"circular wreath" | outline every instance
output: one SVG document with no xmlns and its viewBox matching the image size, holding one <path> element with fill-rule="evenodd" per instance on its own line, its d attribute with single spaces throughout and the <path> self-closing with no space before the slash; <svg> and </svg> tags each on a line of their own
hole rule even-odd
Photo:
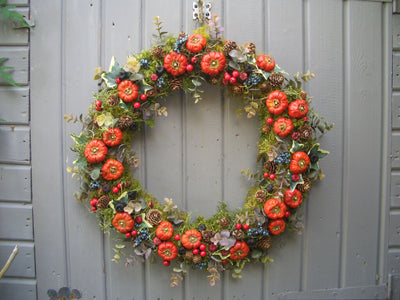
<svg viewBox="0 0 400 300">
<path fill-rule="evenodd" d="M 130 242 L 134 250 L 127 262 L 132 263 L 134 257 L 160 256 L 165 267 L 176 261 L 179 267 L 174 268 L 171 285 L 177 285 L 188 264 L 191 268 L 208 270 L 212 286 L 223 270 L 234 269 L 233 276 L 238 278 L 246 262 L 270 262 L 268 252 L 276 237 L 286 230 L 294 228 L 297 221 L 296 211 L 308 194 L 314 181 L 324 177 L 317 162 L 329 153 L 320 149 L 317 140 L 331 127 L 310 108 L 310 98 L 302 88 L 302 81 L 307 81 L 313 74 L 297 75 L 292 79 L 288 79 L 271 56 L 264 54 L 257 55 L 254 43 L 248 43 L 242 46 L 223 38 L 216 20 L 190 34 L 181 33 L 178 37 L 168 36 L 161 30 L 161 22 L 156 18 L 158 37 L 157 43 L 150 49 L 129 57 L 122 68 L 113 57 L 108 71 L 96 69 L 95 79 L 100 81 L 100 88 L 86 118 L 81 118 L 83 129 L 79 135 L 71 135 L 75 142 L 72 148 L 79 155 L 70 171 L 82 179 L 81 189 L 73 195 L 88 206 L 99 218 L 102 230 L 113 228 L 120 233 L 119 237 Z M 225 203 L 220 203 L 217 212 L 209 219 L 198 215 L 196 220 L 191 220 L 190 214 L 178 209 L 168 197 L 163 204 L 142 188 L 141 183 L 131 174 L 130 169 L 138 166 L 139 160 L 130 146 L 136 132 L 147 126 L 153 127 L 155 116 L 167 115 L 166 107 L 161 104 L 172 93 L 181 90 L 192 95 L 195 102 L 201 101 L 200 90 L 204 82 L 223 87 L 243 101 L 243 110 L 249 118 L 257 116 L 260 122 L 257 160 L 260 164 L 259 171 L 252 173 L 242 172 L 254 182 L 247 193 L 243 207 L 233 212 L 229 211 Z M 115 244 L 116 253 L 113 260 L 118 261 L 127 244 Z"/>
</svg>

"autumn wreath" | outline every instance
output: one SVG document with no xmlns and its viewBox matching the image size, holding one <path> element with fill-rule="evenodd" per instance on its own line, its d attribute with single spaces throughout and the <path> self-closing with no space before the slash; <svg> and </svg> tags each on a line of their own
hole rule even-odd
<svg viewBox="0 0 400 300">
<path fill-rule="evenodd" d="M 177 267 L 173 269 L 172 285 L 176 285 L 186 271 L 187 266 L 208 271 L 211 285 L 215 284 L 223 270 L 232 268 L 234 277 L 241 277 L 240 272 L 246 262 L 270 262 L 268 251 L 277 236 L 286 230 L 293 228 L 296 221 L 296 210 L 302 203 L 311 189 L 314 181 L 323 177 L 318 161 L 329 153 L 321 150 L 317 140 L 331 127 L 310 108 L 310 98 L 302 88 L 302 81 L 307 81 L 313 74 L 296 75 L 293 79 L 288 79 L 270 55 L 256 53 L 256 47 L 252 42 L 242 46 L 224 39 L 216 18 L 190 34 L 181 33 L 178 37 L 169 36 L 162 30 L 160 21 L 156 17 L 157 41 L 151 49 L 129 57 L 122 68 L 113 57 L 109 70 L 96 69 L 95 79 L 100 81 L 100 88 L 86 118 L 80 117 L 84 128 L 79 135 L 72 134 L 75 143 L 71 149 L 77 153 L 78 157 L 70 171 L 82 179 L 81 190 L 75 193 L 76 198 L 86 204 L 98 216 L 103 230 L 113 228 L 120 233 L 119 238 L 130 242 L 134 254 L 127 256 L 127 263 L 132 263 L 135 258 L 147 259 L 151 256 L 159 256 L 166 267 L 177 261 Z M 139 160 L 130 146 L 135 134 L 145 126 L 153 127 L 155 116 L 166 115 L 165 99 L 174 92 L 181 90 L 192 95 L 196 103 L 201 99 L 201 88 L 204 82 L 223 87 L 231 94 L 243 102 L 243 110 L 248 118 L 257 117 L 260 122 L 257 160 L 260 164 L 259 171 L 252 173 L 244 171 L 244 176 L 251 178 L 253 184 L 248 191 L 243 207 L 233 212 L 229 211 L 224 203 L 219 204 L 217 212 L 209 219 L 199 215 L 194 221 L 188 213 L 178 209 L 169 198 L 163 204 L 142 188 L 141 183 L 131 174 L 130 169 L 137 167 Z M 114 260 L 118 261 L 127 249 L 126 243 L 116 243 Z"/>
</svg>

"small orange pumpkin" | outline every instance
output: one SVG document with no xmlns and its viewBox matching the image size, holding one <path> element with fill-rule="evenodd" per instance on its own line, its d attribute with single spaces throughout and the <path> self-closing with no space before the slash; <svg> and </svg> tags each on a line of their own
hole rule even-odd
<svg viewBox="0 0 400 300">
<path fill-rule="evenodd" d="M 309 108 L 308 103 L 304 100 L 302 99 L 298 99 L 290 103 L 288 111 L 290 117 L 298 119 L 302 118 L 307 115 Z"/>
<path fill-rule="evenodd" d="M 122 100 L 126 102 L 131 102 L 138 98 L 139 93 L 138 91 L 138 87 L 136 84 L 129 80 L 123 80 L 118 86 L 118 91 L 119 89 L 118 95 Z"/>
<path fill-rule="evenodd" d="M 280 91 L 277 90 L 272 92 L 268 95 L 267 101 L 266 99 L 266 104 L 270 113 L 277 115 L 281 114 L 285 111 L 288 106 L 288 102 L 286 94 Z"/>
<path fill-rule="evenodd" d="M 158 255 L 165 261 L 170 261 L 176 258 L 178 253 L 178 250 L 176 245 L 171 242 L 167 241 L 160 244 L 157 251 Z"/>
<path fill-rule="evenodd" d="M 257 67 L 267 72 L 271 72 L 275 67 L 275 62 L 273 58 L 271 56 L 262 54 L 263 55 L 259 55 L 256 60 Z"/>
<path fill-rule="evenodd" d="M 272 235 L 277 235 L 283 232 L 285 228 L 285 223 L 283 219 L 276 219 L 278 220 L 274 220 L 268 224 L 268 229 Z"/>
<path fill-rule="evenodd" d="M 187 58 L 183 55 L 179 53 L 173 52 L 171 52 L 164 57 L 164 67 L 167 72 L 174 76 L 178 76 L 184 74 L 186 71 L 186 67 L 188 63 Z"/>
<path fill-rule="evenodd" d="M 284 202 L 280 201 L 276 198 L 272 198 L 267 200 L 264 205 L 264 211 L 266 214 L 268 218 L 273 219 L 283 218 L 285 214 L 287 208 Z"/>
<path fill-rule="evenodd" d="M 102 177 L 106 180 L 115 180 L 121 177 L 124 170 L 124 167 L 121 162 L 118 161 L 113 159 L 110 159 L 106 161 L 101 170 Z"/>
<path fill-rule="evenodd" d="M 234 246 L 229 250 L 231 254 L 230 257 L 230 259 L 235 260 L 239 260 L 245 258 L 248 254 L 250 249 L 246 242 L 242 241 L 236 241 Z"/>
<path fill-rule="evenodd" d="M 133 230 L 135 223 L 133 219 L 129 213 L 125 212 L 118 212 L 114 217 L 112 224 L 116 229 L 122 233 L 125 233 L 130 232 Z"/>
<path fill-rule="evenodd" d="M 195 249 L 199 247 L 201 243 L 202 236 L 200 232 L 194 229 L 192 229 L 187 231 L 182 235 L 181 240 L 182 245 L 187 249 Z"/>
<path fill-rule="evenodd" d="M 298 151 L 293 154 L 292 159 L 290 162 L 289 167 L 290 171 L 294 174 L 304 173 L 307 170 L 310 163 L 310 159 L 308 155 L 304 152 L 302 151 Z"/>
<path fill-rule="evenodd" d="M 167 240 L 171 238 L 173 234 L 174 231 L 171 223 L 167 221 L 162 221 L 158 226 L 155 233 L 157 237 L 161 239 L 162 240 Z"/>
<path fill-rule="evenodd" d="M 104 161 L 108 152 L 107 148 L 103 142 L 96 139 L 90 141 L 89 142 L 86 146 L 84 152 L 84 154 L 88 162 L 92 163 L 96 163 Z"/>
<path fill-rule="evenodd" d="M 207 42 L 204 36 L 200 34 L 193 34 L 188 37 L 186 45 L 187 50 L 193 53 L 197 53 L 201 51 L 206 45 Z"/>
<path fill-rule="evenodd" d="M 291 132 L 293 129 L 293 122 L 288 117 L 287 119 L 282 117 L 283 118 L 279 118 L 274 122 L 273 127 L 273 129 L 275 133 L 282 137 L 286 136 L 291 133 Z"/>
<path fill-rule="evenodd" d="M 292 191 L 291 189 L 287 189 L 284 195 L 284 200 L 286 204 L 290 207 L 295 208 L 299 206 L 302 202 L 303 201 L 303 197 L 300 191 L 296 189 L 295 189 Z"/>
<path fill-rule="evenodd" d="M 225 67 L 226 58 L 225 57 L 222 53 L 218 52 L 211 52 L 203 56 L 201 63 L 201 67 L 203 72 L 209 75 L 214 76 L 220 73 Z"/>
<path fill-rule="evenodd" d="M 115 127 L 116 128 L 108 128 L 108 130 L 103 133 L 103 141 L 107 146 L 112 147 L 120 144 L 123 138 L 123 134 L 119 128 Z"/>
</svg>

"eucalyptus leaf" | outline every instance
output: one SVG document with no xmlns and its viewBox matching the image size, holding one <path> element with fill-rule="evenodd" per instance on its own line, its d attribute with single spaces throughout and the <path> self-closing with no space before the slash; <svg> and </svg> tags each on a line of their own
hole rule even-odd
<svg viewBox="0 0 400 300">
<path fill-rule="evenodd" d="M 97 180 L 99 178 L 100 174 L 100 168 L 95 168 L 90 172 L 90 176 L 92 180 Z"/>
</svg>

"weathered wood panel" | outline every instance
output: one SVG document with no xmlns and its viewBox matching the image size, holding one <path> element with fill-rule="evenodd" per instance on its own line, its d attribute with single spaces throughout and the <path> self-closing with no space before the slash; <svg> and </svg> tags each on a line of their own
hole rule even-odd
<svg viewBox="0 0 400 300">
<path fill-rule="evenodd" d="M 3 266 L 9 257 L 13 250 L 16 244 L 19 250 L 17 255 L 13 261 L 11 265 L 7 271 L 4 276 L 7 277 L 32 278 L 35 278 L 35 272 L 34 249 L 34 244 L 25 242 L 8 242 L 0 241 L 0 265 Z"/>
<path fill-rule="evenodd" d="M 4 121 L 0 121 L 0 125 L 5 123 L 10 124 L 28 124 L 29 120 L 29 89 L 25 87 L 19 88 L 7 86 L 8 87 L 0 87 L 0 118 Z"/>
<path fill-rule="evenodd" d="M 392 124 L 392 129 L 400 129 L 400 93 L 398 93 L 394 92 L 392 96 L 391 118 Z"/>
<path fill-rule="evenodd" d="M 392 42 L 393 50 L 400 50 L 400 15 L 398 15 L 394 14 L 392 17 Z"/>
<path fill-rule="evenodd" d="M 0 166 L 0 200 L 6 201 L 25 202 L 31 202 L 31 166 L 2 165 Z"/>
<path fill-rule="evenodd" d="M 399 274 L 400 272 L 400 249 L 398 248 L 394 248 L 396 249 L 389 249 L 388 254 L 388 261 L 389 271 L 388 269 L 389 274 Z"/>
<path fill-rule="evenodd" d="M 400 212 L 396 211 L 392 211 L 390 214 L 389 225 L 389 246 L 400 246 Z"/>
<path fill-rule="evenodd" d="M 5 203 L 0 203 L 0 239 L 17 240 L 33 240 L 32 210 L 32 206 L 30 205 L 13 204 Z M 51 218 L 48 218 L 47 224 L 51 223 Z"/>
<path fill-rule="evenodd" d="M 393 89 L 400 89 L 400 53 L 394 53 L 393 56 L 393 79 L 392 83 Z"/>
<path fill-rule="evenodd" d="M 21 85 L 26 85 L 28 82 L 28 74 L 29 68 L 28 59 L 29 57 L 28 52 L 28 48 L 22 47 L 0 47 L 0 57 L 5 57 L 10 58 L 2 65 L 7 66 L 15 68 L 9 72 L 15 81 L 17 83 Z M 0 77 L 0 84 L 4 84 L 6 83 L 3 78 Z"/>
<path fill-rule="evenodd" d="M 400 206 L 400 173 L 396 172 L 393 172 L 391 175 L 391 200 L 390 204 L 391 208 L 399 208 Z"/>
<path fill-rule="evenodd" d="M 30 300 L 37 300 L 36 288 L 36 280 L 31 280 L 23 279 L 25 280 L 11 279 L 2 279 L 0 282 L 0 294 L 2 297 L 2 299 L 9 300 L 19 299 Z M 47 299 L 47 295 L 46 298 L 41 299 Z"/>
<path fill-rule="evenodd" d="M 19 45 L 28 45 L 28 37 L 29 29 L 23 28 L 15 28 L 16 26 L 15 21 L 9 20 L 11 19 L 4 20 L 3 15 L 0 19 L 0 46 Z M 28 9 L 25 8 L 21 9 L 16 10 L 24 16 L 28 16 Z"/>
<path fill-rule="evenodd" d="M 26 126 L 0 125 L 0 162 L 13 163 L 28 164 L 30 161 L 30 128 Z"/>
</svg>

